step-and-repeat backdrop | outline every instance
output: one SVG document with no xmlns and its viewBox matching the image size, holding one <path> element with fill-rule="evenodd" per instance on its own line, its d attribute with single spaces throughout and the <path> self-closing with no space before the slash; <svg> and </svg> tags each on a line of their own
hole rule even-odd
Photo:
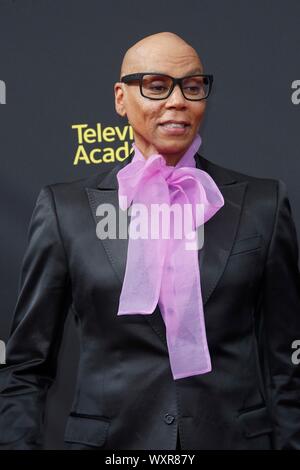
<svg viewBox="0 0 300 470">
<path fill-rule="evenodd" d="M 19 273 L 27 241 L 28 226 L 38 191 L 46 184 L 73 180 L 104 171 L 129 155 L 134 134 L 127 120 L 120 117 L 115 111 L 113 85 L 119 78 L 121 61 L 125 51 L 142 37 L 162 31 L 171 31 L 181 36 L 198 51 L 206 72 L 214 74 L 214 84 L 200 133 L 203 141 L 200 153 L 208 159 L 224 166 L 256 176 L 278 178 L 286 182 L 297 229 L 300 235 L 299 149 L 300 139 L 300 30 L 299 26 L 300 4 L 299 0 L 195 0 L 181 1 L 141 0 L 103 2 L 99 0 L 0 0 L 0 179 L 1 249 L 0 274 L 1 278 L 0 349 L 2 362 L 18 291 Z M 63 449 L 63 429 L 73 398 L 79 353 L 79 340 L 70 314 L 66 324 L 58 365 L 57 379 L 49 392 L 46 410 L 46 448 Z"/>
</svg>

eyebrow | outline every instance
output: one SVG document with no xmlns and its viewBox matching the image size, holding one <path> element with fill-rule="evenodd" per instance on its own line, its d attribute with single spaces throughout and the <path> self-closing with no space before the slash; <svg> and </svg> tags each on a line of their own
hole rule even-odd
<svg viewBox="0 0 300 470">
<path fill-rule="evenodd" d="M 196 68 L 194 69 L 193 69 L 190 71 L 185 74 L 187 75 L 200 74 L 204 73 L 200 70 L 202 69 Z"/>
<path fill-rule="evenodd" d="M 204 72 L 198 67 L 196 68 L 195 68 L 185 73 L 183 76 L 184 77 L 196 74 L 203 74 Z M 165 74 L 165 72 L 156 72 L 159 73 Z"/>
<path fill-rule="evenodd" d="M 203 74 L 204 72 L 198 67 L 187 72 L 183 77 L 185 77 L 196 74 Z M 166 72 L 160 71 L 148 71 L 143 73 L 164 74 L 162 75 L 166 74 Z M 132 74 L 139 73 L 141 72 L 136 72 Z M 120 81 L 121 79 L 123 77 L 120 77 Z"/>
<path fill-rule="evenodd" d="M 190 75 L 195 75 L 199 73 L 200 74 L 205 73 L 198 67 L 196 68 L 195 68 L 191 70 L 190 70 L 183 75 L 183 77 L 186 77 Z M 157 72 L 150 72 L 153 73 L 160 73 L 164 75 L 169 75 L 165 72 L 159 71 L 161 72 L 155 71 Z M 147 73 L 151 73 L 149 72 L 144 72 Z"/>
</svg>

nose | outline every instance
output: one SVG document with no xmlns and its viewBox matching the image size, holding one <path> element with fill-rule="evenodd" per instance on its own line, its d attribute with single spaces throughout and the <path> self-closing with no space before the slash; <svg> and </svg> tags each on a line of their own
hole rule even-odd
<svg viewBox="0 0 300 470">
<path fill-rule="evenodd" d="M 178 83 L 177 83 L 173 90 L 171 94 L 166 101 L 166 106 L 168 107 L 172 106 L 181 107 L 186 107 L 186 100 L 182 93 L 182 92 Z"/>
</svg>

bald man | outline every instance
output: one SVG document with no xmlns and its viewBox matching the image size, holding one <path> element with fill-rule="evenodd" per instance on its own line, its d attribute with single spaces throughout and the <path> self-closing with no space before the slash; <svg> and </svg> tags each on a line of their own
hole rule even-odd
<svg viewBox="0 0 300 470">
<path fill-rule="evenodd" d="M 41 189 L 32 216 L 20 281 L 20 289 L 6 350 L 6 363 L 0 369 L 0 440 L 3 447 L 9 449 L 43 449 L 44 412 L 47 390 L 56 378 L 57 358 L 67 313 L 71 311 L 80 334 L 80 357 L 76 387 L 64 434 L 66 448 L 72 450 L 151 450 L 209 450 L 300 449 L 300 375 L 295 353 L 295 341 L 300 338 L 300 285 L 297 238 L 285 185 L 281 180 L 252 177 L 215 164 L 193 150 L 212 85 L 212 75 L 206 74 L 196 50 L 175 34 L 164 32 L 145 37 L 130 48 L 124 56 L 119 82 L 114 84 L 116 113 L 128 120 L 134 131 L 135 151 L 125 161 L 91 177 L 72 182 L 48 185 Z M 222 195 L 225 204 L 205 224 L 205 242 L 199 253 L 199 266 L 207 342 L 211 361 L 211 371 L 174 379 L 164 317 L 158 303 L 151 314 L 117 315 L 127 263 L 128 238 L 99 238 L 97 230 L 101 209 L 109 204 L 115 209 L 119 228 L 118 177 L 137 168 L 144 171 L 161 161 L 160 170 L 171 176 L 181 171 L 206 177 Z M 139 286 L 143 281 L 138 268 L 131 287 Z M 139 186 L 140 196 L 155 188 L 151 186 Z M 160 287 L 164 290 L 171 281 L 169 277 Z M 184 279 L 187 287 L 192 274 Z"/>
</svg>

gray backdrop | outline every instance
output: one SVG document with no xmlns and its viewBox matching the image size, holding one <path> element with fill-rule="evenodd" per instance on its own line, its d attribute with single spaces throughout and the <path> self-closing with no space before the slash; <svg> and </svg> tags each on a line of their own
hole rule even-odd
<svg viewBox="0 0 300 470">
<path fill-rule="evenodd" d="M 201 131 L 203 142 L 200 153 L 214 162 L 255 176 L 280 178 L 286 182 L 299 237 L 300 231 L 300 196 L 298 188 L 299 169 L 300 91 L 299 51 L 300 47 L 300 0 L 177 0 L 113 1 L 109 4 L 100 0 L 0 0 L 0 104 L 0 146 L 1 166 L 0 199 L 1 221 L 1 258 L 0 269 L 1 283 L 0 340 L 6 341 L 17 296 L 19 272 L 26 245 L 28 224 L 38 192 L 43 185 L 80 178 L 103 170 L 115 162 L 100 163 L 81 160 L 73 164 L 79 143 L 73 125 L 85 124 L 94 129 L 98 126 L 125 129 L 127 122 L 117 115 L 114 108 L 113 83 L 118 80 L 122 57 L 127 48 L 144 36 L 162 31 L 171 31 L 180 35 L 194 46 L 201 58 L 206 72 L 214 74 L 214 85 Z M 49 393 L 46 415 L 46 449 L 63 449 L 63 428 L 73 397 L 78 356 L 78 339 L 71 315 L 69 315 L 61 348 L 57 380 Z M 88 152 L 105 147 L 120 148 L 124 143 L 117 139 L 113 142 L 85 143 L 84 150 Z"/>
</svg>

